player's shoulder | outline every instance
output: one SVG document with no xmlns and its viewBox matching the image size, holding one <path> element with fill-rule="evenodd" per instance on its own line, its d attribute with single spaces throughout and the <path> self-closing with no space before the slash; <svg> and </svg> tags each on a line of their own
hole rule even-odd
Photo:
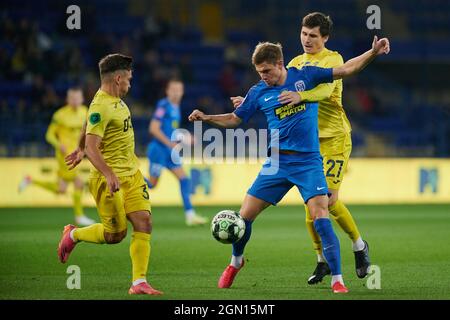
<svg viewBox="0 0 450 320">
<path fill-rule="evenodd" d="M 260 80 L 260 81 L 253 85 L 248 91 L 247 96 L 250 96 L 255 97 L 260 94 L 261 91 L 265 88 L 267 88 L 267 84 L 262 80 Z"/>
<path fill-rule="evenodd" d="M 291 59 L 287 66 L 287 68 L 295 67 L 298 68 L 301 64 L 304 58 L 304 54 L 301 54 Z"/>
<path fill-rule="evenodd" d="M 89 111 L 95 110 L 99 111 L 104 111 L 108 110 L 120 102 L 120 98 L 115 98 L 108 95 L 99 90 L 94 97 L 89 107 Z"/>
<path fill-rule="evenodd" d="M 326 48 L 324 49 L 325 51 L 323 56 L 323 60 L 329 64 L 333 65 L 334 64 L 342 64 L 343 62 L 343 58 L 341 54 L 337 51 L 330 50 Z"/>
<path fill-rule="evenodd" d="M 158 108 L 164 108 L 164 109 L 168 108 L 170 104 L 167 98 L 163 98 L 159 100 L 158 99 L 156 106 Z"/>
<path fill-rule="evenodd" d="M 340 53 L 338 51 L 327 49 L 329 48 L 324 48 L 324 56 L 333 57 L 342 57 Z"/>
<path fill-rule="evenodd" d="M 54 113 L 54 114 L 58 114 L 66 112 L 68 109 L 69 111 L 70 106 L 66 104 L 67 105 L 64 105 L 58 108 Z"/>
<path fill-rule="evenodd" d="M 69 110 L 69 106 L 68 105 L 64 105 L 57 109 L 53 114 L 53 118 L 56 119 L 63 117 L 67 112 Z"/>
</svg>

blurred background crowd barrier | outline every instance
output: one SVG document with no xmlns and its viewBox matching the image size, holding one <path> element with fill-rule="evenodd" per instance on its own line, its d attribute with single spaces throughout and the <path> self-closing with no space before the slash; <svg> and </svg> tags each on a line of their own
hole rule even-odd
<svg viewBox="0 0 450 320">
<path fill-rule="evenodd" d="M 340 52 L 346 60 L 369 49 L 374 34 L 390 37 L 391 53 L 380 58 L 360 74 L 344 81 L 343 103 L 352 124 L 353 152 L 348 175 L 343 186 L 343 198 L 365 202 L 376 195 L 366 190 L 366 198 L 360 198 L 358 190 L 366 186 L 363 175 L 378 174 L 378 182 L 366 183 L 370 189 L 384 189 L 378 200 L 397 202 L 407 199 L 424 199 L 449 202 L 450 193 L 444 181 L 449 178 L 448 160 L 435 161 L 431 158 L 450 158 L 450 92 L 447 78 L 450 73 L 450 1 L 442 0 L 386 1 L 343 0 L 339 1 L 313 0 L 292 1 L 274 0 L 159 0 L 145 1 L 131 0 L 31 1 L 3 0 L 0 4 L 0 148 L 2 179 L 9 179 L 10 175 L 23 175 L 42 168 L 42 163 L 34 158 L 52 157 L 54 149 L 45 142 L 45 132 L 54 111 L 65 103 L 66 90 L 72 86 L 82 86 L 87 106 L 99 87 L 98 60 L 108 53 L 117 52 L 132 55 L 135 61 L 131 91 L 125 99 L 132 111 L 137 154 L 143 158 L 149 141 L 148 124 L 158 99 L 163 97 L 165 81 L 173 76 L 182 77 L 186 90 L 182 105 L 182 128 L 193 130 L 186 116 L 196 107 L 210 113 L 221 113 L 233 111 L 229 96 L 245 94 L 258 77 L 251 64 L 251 51 L 259 41 L 274 41 L 283 43 L 286 62 L 302 52 L 299 36 L 301 18 L 309 12 L 320 11 L 330 15 L 335 25 L 326 47 Z M 66 8 L 73 3 L 81 8 L 81 30 L 68 30 Z M 368 30 L 366 8 L 373 3 L 381 8 L 381 30 Z M 212 193 L 216 183 L 224 186 L 220 192 L 227 195 L 227 183 L 217 178 L 218 168 L 212 167 Z M 253 118 L 246 127 L 265 128 L 265 117 L 261 115 Z M 162 191 L 155 190 L 154 203 L 166 201 Z M 2 204 L 18 202 L 2 191 Z M 419 192 L 425 179 L 433 190 Z M 406 159 L 392 161 L 385 158 L 429 158 L 421 160 Z M 31 158 L 24 162 L 16 162 L 14 158 Z M 439 196 L 427 199 L 426 192 Z M 233 189 L 234 197 L 244 194 Z M 398 184 L 392 179 L 398 174 Z M 214 195 L 219 202 L 221 195 Z"/>
</svg>

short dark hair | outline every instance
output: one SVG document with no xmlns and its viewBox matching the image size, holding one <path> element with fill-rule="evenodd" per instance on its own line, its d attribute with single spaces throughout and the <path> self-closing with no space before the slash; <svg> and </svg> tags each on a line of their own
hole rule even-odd
<svg viewBox="0 0 450 320">
<path fill-rule="evenodd" d="M 331 35 L 330 34 L 332 29 L 333 23 L 330 17 L 320 12 L 312 12 L 314 13 L 310 13 L 303 18 L 302 22 L 302 26 L 312 29 L 312 28 L 319 27 L 319 31 L 322 37 Z"/>
<path fill-rule="evenodd" d="M 101 59 L 99 63 L 99 69 L 101 78 L 107 74 L 110 73 L 120 70 L 132 70 L 132 64 L 133 62 L 132 57 L 121 54 L 109 54 Z"/>
<path fill-rule="evenodd" d="M 279 60 L 283 61 L 282 47 L 280 43 L 260 42 L 255 48 L 252 57 L 252 64 L 257 65 L 266 62 L 275 65 Z"/>
</svg>

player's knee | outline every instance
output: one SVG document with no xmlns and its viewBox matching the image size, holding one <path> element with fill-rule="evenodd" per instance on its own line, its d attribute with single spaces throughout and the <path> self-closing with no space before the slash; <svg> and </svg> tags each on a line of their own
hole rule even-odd
<svg viewBox="0 0 450 320">
<path fill-rule="evenodd" d="M 316 196 L 309 199 L 306 204 L 310 215 L 313 220 L 320 218 L 328 217 L 328 201 L 327 197 L 323 196 Z"/>
<path fill-rule="evenodd" d="M 325 218 L 329 216 L 328 208 L 317 207 L 316 209 L 311 211 L 311 216 L 313 220 L 319 219 L 320 218 Z"/>
<path fill-rule="evenodd" d="M 309 208 L 310 215 L 313 220 L 317 220 L 316 219 L 328 217 L 329 213 L 328 208 L 326 203 L 318 202 L 317 202 L 310 205 Z"/>
<path fill-rule="evenodd" d="M 116 233 L 105 233 L 105 239 L 106 243 L 111 244 L 115 244 L 119 243 L 125 238 L 127 234 L 127 230 L 124 230 L 124 231 Z"/>
<path fill-rule="evenodd" d="M 152 223 L 151 214 L 147 211 L 143 212 L 139 212 L 138 214 L 131 214 L 127 216 L 128 220 L 132 223 L 134 231 L 147 233 L 151 233 L 152 229 Z"/>
<path fill-rule="evenodd" d="M 145 215 L 141 215 L 139 218 L 138 225 L 138 231 L 142 232 L 151 233 L 152 229 L 152 225 L 151 216 L 149 213 Z"/>
</svg>

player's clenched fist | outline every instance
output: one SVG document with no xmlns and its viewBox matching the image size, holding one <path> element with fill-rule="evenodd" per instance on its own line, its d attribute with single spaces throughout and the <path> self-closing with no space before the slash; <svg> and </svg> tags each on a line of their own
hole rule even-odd
<svg viewBox="0 0 450 320">
<path fill-rule="evenodd" d="M 373 41 L 372 45 L 372 49 L 373 51 L 376 55 L 387 54 L 390 52 L 390 46 L 389 39 L 387 38 L 383 38 L 378 40 L 378 37 L 376 36 L 375 35 Z"/>
<path fill-rule="evenodd" d="M 196 109 L 189 115 L 188 120 L 192 122 L 195 121 L 201 121 L 205 120 L 205 114 L 199 110 L 197 109 Z"/>
<path fill-rule="evenodd" d="M 238 108 L 242 103 L 244 99 L 242 96 L 233 96 L 235 97 L 230 97 L 231 102 L 232 100 L 233 106 L 234 108 Z"/>
</svg>

